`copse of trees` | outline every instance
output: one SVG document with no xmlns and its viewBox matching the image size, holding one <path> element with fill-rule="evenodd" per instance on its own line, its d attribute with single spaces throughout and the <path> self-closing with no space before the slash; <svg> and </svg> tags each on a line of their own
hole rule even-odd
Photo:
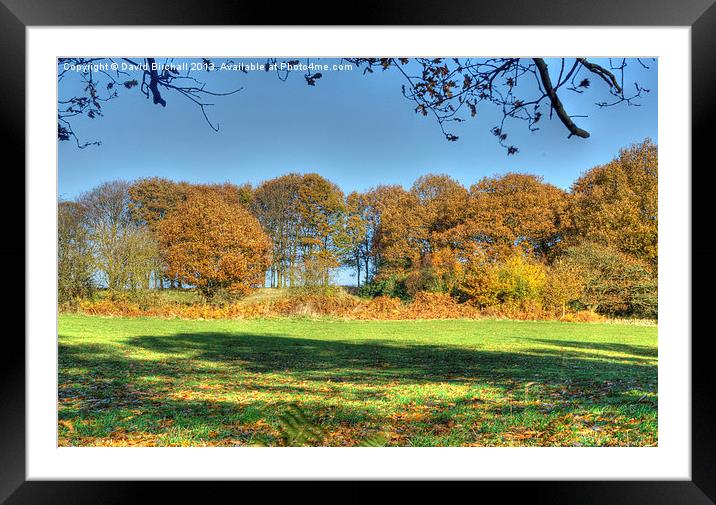
<svg viewBox="0 0 716 505">
<path fill-rule="evenodd" d="M 83 194 L 78 198 L 78 202 L 84 210 L 84 216 L 92 248 L 97 274 L 105 285 L 113 290 L 149 288 L 152 280 L 152 273 L 157 270 L 157 248 L 154 238 L 148 229 L 135 222 L 131 216 L 129 191 L 130 183 L 123 181 L 115 181 L 105 183 Z"/>
<path fill-rule="evenodd" d="M 657 316 L 657 146 L 648 140 L 621 150 L 615 160 L 584 172 L 567 192 L 543 181 L 539 176 L 513 173 L 483 178 L 468 188 L 446 175 L 430 174 L 419 177 L 409 189 L 396 185 L 382 185 L 345 195 L 338 186 L 320 175 L 291 173 L 262 182 L 259 186 L 224 184 L 193 184 L 158 178 L 108 182 L 80 196 L 75 202 L 60 202 L 58 226 L 60 300 L 88 297 L 97 286 L 117 291 L 180 286 L 196 289 L 208 300 L 223 292 L 242 296 L 257 287 L 327 287 L 338 267 L 352 268 L 363 296 L 389 296 L 409 300 L 423 292 L 439 293 L 486 310 L 501 307 L 529 310 L 546 310 L 563 315 L 569 310 L 586 309 L 607 315 Z"/>
<path fill-rule="evenodd" d="M 330 271 L 340 265 L 340 258 L 345 252 L 347 236 L 345 235 L 346 209 L 343 193 L 338 186 L 317 174 L 297 174 L 293 173 L 266 181 L 255 189 L 250 207 L 273 242 L 273 261 L 270 267 L 268 285 L 272 287 L 284 287 L 300 285 L 329 285 Z"/>
</svg>

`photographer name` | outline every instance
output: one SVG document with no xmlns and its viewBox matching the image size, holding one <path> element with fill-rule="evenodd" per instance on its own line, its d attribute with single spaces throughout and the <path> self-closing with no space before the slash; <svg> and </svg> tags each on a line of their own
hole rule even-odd
<svg viewBox="0 0 716 505">
<path fill-rule="evenodd" d="M 201 69 L 204 70 L 209 69 L 213 69 L 213 65 L 208 63 L 200 62 L 164 63 L 154 62 L 148 63 L 111 62 L 99 62 L 95 63 L 85 63 L 81 64 L 63 63 L 63 69 L 78 72 L 121 71 L 153 71 L 162 72 L 166 70 L 174 72 L 178 72 Z"/>
</svg>

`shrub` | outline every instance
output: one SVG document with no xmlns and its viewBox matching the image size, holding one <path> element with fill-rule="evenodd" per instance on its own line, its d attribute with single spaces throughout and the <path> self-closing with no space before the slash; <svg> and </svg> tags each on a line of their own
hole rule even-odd
<svg viewBox="0 0 716 505">
<path fill-rule="evenodd" d="M 630 293 L 629 303 L 631 307 L 631 312 L 633 316 L 649 319 L 658 319 L 658 284 L 657 280 L 653 275 L 641 281 L 634 284 Z"/>
<path fill-rule="evenodd" d="M 483 308 L 492 307 L 505 304 L 514 307 L 520 307 L 527 301 L 539 303 L 542 297 L 542 290 L 546 281 L 546 269 L 543 264 L 519 251 L 515 251 L 502 262 L 492 261 L 481 255 L 474 256 L 467 264 L 465 278 L 461 287 L 461 291 L 468 300 Z"/>
<path fill-rule="evenodd" d="M 359 296 L 367 298 L 386 297 L 398 298 L 406 302 L 411 299 L 406 283 L 406 276 L 400 276 L 396 274 L 391 275 L 376 279 L 363 285 L 360 289 Z"/>
<path fill-rule="evenodd" d="M 497 299 L 503 303 L 519 304 L 528 301 L 536 302 L 541 300 L 541 295 L 546 279 L 546 270 L 544 265 L 522 254 L 516 252 L 507 258 L 504 262 L 497 265 L 497 272 L 498 284 Z"/>
<path fill-rule="evenodd" d="M 657 279 L 647 263 L 631 257 L 613 248 L 588 242 L 584 242 L 578 245 L 567 248 L 562 259 L 565 265 L 577 272 L 583 283 L 578 302 L 585 308 L 608 316 L 632 316 L 650 318 L 656 318 L 658 313 Z"/>
<path fill-rule="evenodd" d="M 467 264 L 464 280 L 460 288 L 461 295 L 466 299 L 472 303 L 483 308 L 495 306 L 499 303 L 498 297 L 498 293 L 500 285 L 498 270 L 494 262 L 487 260 L 485 256 L 481 255 L 471 257 Z"/>
<path fill-rule="evenodd" d="M 573 265 L 562 260 L 557 260 L 547 272 L 545 283 L 542 289 L 542 295 L 544 306 L 556 311 L 562 316 L 566 316 L 567 308 L 572 306 L 578 301 L 583 290 L 585 283 L 581 277 L 577 268 Z"/>
<path fill-rule="evenodd" d="M 604 316 L 596 313 L 592 311 L 584 310 L 586 311 L 579 311 L 565 314 L 560 317 L 559 320 L 565 322 L 604 322 L 607 318 Z"/>
</svg>

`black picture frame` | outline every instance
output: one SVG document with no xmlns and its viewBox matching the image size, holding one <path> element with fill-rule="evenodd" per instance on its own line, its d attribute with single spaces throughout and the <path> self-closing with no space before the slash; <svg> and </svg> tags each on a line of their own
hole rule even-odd
<svg viewBox="0 0 716 505">
<path fill-rule="evenodd" d="M 692 481 L 564 481 L 478 482 L 461 483 L 458 487 L 476 497 L 487 497 L 486 490 L 527 503 L 702 504 L 716 503 L 716 440 L 712 426 L 716 414 L 708 331 L 709 297 L 697 295 L 715 284 L 716 247 L 711 237 L 713 212 L 706 192 L 715 187 L 710 150 L 716 95 L 716 9 L 713 0 L 600 0 L 561 0 L 539 1 L 521 0 L 444 2 L 421 0 L 408 3 L 364 1 L 339 15 L 337 9 L 316 4 L 295 3 L 278 7 L 267 2 L 167 0 L 139 0 L 108 2 L 93 0 L 0 0 L 0 101 L 5 182 L 13 187 L 25 187 L 24 175 L 25 145 L 25 103 L 33 98 L 25 95 L 25 28 L 33 26 L 108 25 L 342 25 L 522 25 L 691 26 L 692 49 L 692 167 L 682 168 L 692 179 L 692 272 L 698 272 L 697 280 L 692 276 Z M 177 499 L 219 500 L 214 488 L 227 493 L 230 499 L 245 499 L 264 482 L 135 482 L 25 481 L 25 346 L 17 332 L 5 333 L 5 351 L 0 354 L 0 500 L 9 504 L 32 503 L 134 503 L 157 500 L 155 493 L 161 493 L 162 503 Z M 25 223 L 17 218 L 19 202 L 8 196 L 2 198 L 6 233 L 16 237 L 25 237 Z M 25 265 L 25 271 L 33 266 L 25 260 L 24 238 L 5 242 L 0 250 L 4 265 Z M 370 497 L 374 492 L 370 485 L 357 491 L 357 483 L 321 483 L 323 489 L 342 486 L 333 496 Z M 306 490 L 309 483 L 287 482 L 271 484 L 271 492 Z M 6 285 L 22 286 L 20 268 L 5 268 Z M 414 481 L 407 486 L 413 492 L 422 493 L 427 483 Z M 24 305 L 24 298 L 14 291 L 9 298 Z M 11 190 L 19 199 L 24 192 Z M 207 494 L 205 487 L 211 485 L 213 493 Z"/>
</svg>

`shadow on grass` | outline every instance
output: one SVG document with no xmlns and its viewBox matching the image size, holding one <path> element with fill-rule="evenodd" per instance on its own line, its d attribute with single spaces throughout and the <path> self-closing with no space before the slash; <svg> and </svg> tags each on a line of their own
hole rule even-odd
<svg viewBox="0 0 716 505">
<path fill-rule="evenodd" d="M 90 419 L 96 427 L 83 433 L 87 440 L 117 439 L 124 430 L 154 434 L 171 443 L 173 436 L 195 445 L 249 443 L 258 439 L 270 444 L 277 442 L 267 430 L 247 430 L 240 427 L 261 420 L 273 423 L 281 411 L 281 398 L 295 398 L 316 421 L 338 429 L 350 426 L 373 430 L 396 423 L 381 406 L 382 397 L 393 387 L 453 384 L 499 389 L 498 399 L 473 398 L 457 399 L 449 406 L 441 406 L 422 429 L 434 433 L 453 433 L 450 421 L 477 406 L 484 415 L 512 418 L 535 408 L 522 401 L 537 398 L 551 404 L 550 413 L 568 413 L 583 407 L 611 408 L 635 404 L 634 389 L 656 392 L 656 351 L 647 346 L 526 338 L 527 346 L 514 351 L 405 343 L 395 340 L 361 342 L 301 338 L 243 332 L 199 332 L 159 336 L 146 335 L 125 338 L 119 346 L 84 343 L 59 344 L 59 381 L 60 419 Z M 241 403 L 232 401 L 231 391 L 243 393 Z M 140 422 L 128 415 L 133 410 L 140 411 Z M 513 398 L 517 403 L 501 403 L 500 398 Z M 598 351 L 629 355 L 611 357 Z M 526 384 L 531 388 L 527 398 Z"/>
<path fill-rule="evenodd" d="M 530 337 L 526 337 L 522 340 L 548 345 L 552 347 L 556 347 L 597 351 L 604 351 L 630 355 L 632 360 L 639 361 L 651 361 L 658 357 L 658 349 L 654 347 L 639 345 L 615 343 L 603 343 L 587 341 L 582 341 L 534 338 Z M 621 357 L 618 359 L 625 359 Z"/>
<path fill-rule="evenodd" d="M 553 348 L 524 348 L 516 352 L 494 351 L 435 345 L 403 345 L 395 341 L 372 341 L 367 343 L 274 336 L 249 333 L 208 333 L 184 333 L 167 336 L 140 336 L 127 338 L 123 343 L 140 351 L 150 351 L 164 357 L 158 360 L 140 360 L 119 348 L 92 344 L 59 345 L 60 371 L 67 366 L 82 368 L 94 373 L 98 382 L 120 383 L 140 376 L 193 377 L 197 380 L 234 371 L 242 373 L 277 374 L 295 379 L 333 383 L 348 382 L 375 387 L 387 382 L 431 382 L 486 383 L 497 387 L 510 388 L 528 381 L 549 385 L 579 382 L 623 381 L 656 383 L 655 351 L 647 347 L 583 342 L 530 339 L 536 342 L 551 344 Z M 589 349 L 614 351 L 631 354 L 630 358 L 608 356 L 588 351 Z M 266 387 L 291 388 L 284 385 L 270 385 Z M 161 380 L 157 385 L 158 390 L 163 389 Z M 298 386 L 294 392 L 302 394 Z M 566 346 L 569 351 L 559 349 Z"/>
<path fill-rule="evenodd" d="M 172 355 L 191 354 L 191 360 L 210 362 L 223 366 L 237 366 L 249 372 L 295 374 L 305 377 L 318 374 L 323 378 L 356 382 L 389 380 L 472 381 L 492 381 L 498 377 L 514 381 L 535 380 L 548 381 L 570 379 L 585 379 L 604 380 L 619 378 L 655 376 L 656 372 L 652 349 L 646 347 L 569 341 L 534 340 L 551 344 L 552 348 L 522 348 L 515 352 L 497 351 L 450 346 L 415 344 L 402 344 L 394 340 L 360 342 L 313 339 L 245 333 L 207 333 L 183 333 L 170 336 L 142 336 L 126 339 L 126 344 L 156 353 Z M 587 351 L 590 349 L 616 351 L 630 354 L 635 363 L 623 363 L 631 360 Z M 562 351 L 558 346 L 584 350 Z"/>
</svg>

